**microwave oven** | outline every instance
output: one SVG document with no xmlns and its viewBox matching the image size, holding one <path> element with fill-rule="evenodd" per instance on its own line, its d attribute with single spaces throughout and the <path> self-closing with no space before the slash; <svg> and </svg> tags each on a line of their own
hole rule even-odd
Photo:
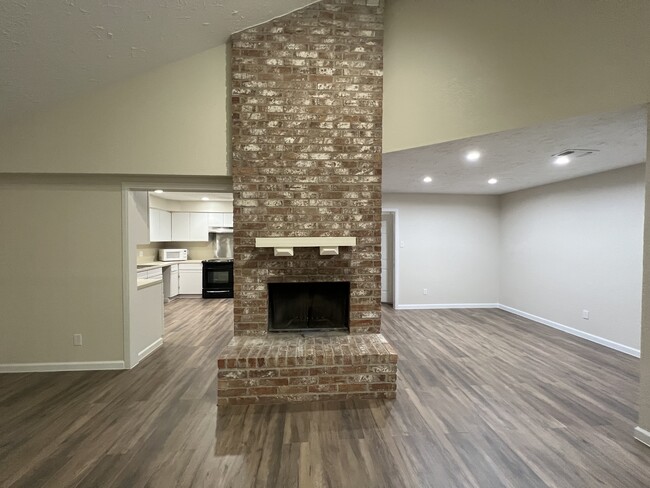
<svg viewBox="0 0 650 488">
<path fill-rule="evenodd" d="M 184 261 L 188 259 L 188 249 L 159 249 L 159 261 Z"/>
</svg>

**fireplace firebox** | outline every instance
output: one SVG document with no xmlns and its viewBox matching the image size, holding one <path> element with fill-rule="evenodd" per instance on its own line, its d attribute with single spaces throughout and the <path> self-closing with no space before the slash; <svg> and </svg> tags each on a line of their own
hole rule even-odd
<svg viewBox="0 0 650 488">
<path fill-rule="evenodd" d="M 268 283 L 268 295 L 269 299 L 268 308 L 269 313 L 268 328 L 269 332 L 327 331 L 340 330 L 349 331 L 350 282 L 292 282 L 290 283 Z"/>
</svg>

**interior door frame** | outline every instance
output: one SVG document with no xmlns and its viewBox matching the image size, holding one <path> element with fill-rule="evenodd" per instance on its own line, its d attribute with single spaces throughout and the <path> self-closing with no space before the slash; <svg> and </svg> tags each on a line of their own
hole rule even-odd
<svg viewBox="0 0 650 488">
<path fill-rule="evenodd" d="M 137 354 L 131 347 L 132 328 L 131 317 L 131 290 L 137 280 L 132 278 L 137 271 L 137 255 L 134 263 L 130 254 L 131 242 L 129 232 L 128 209 L 128 191 L 153 191 L 157 189 L 168 191 L 205 192 L 233 192 L 232 179 L 229 177 L 174 177 L 158 177 L 151 177 L 138 181 L 137 177 L 131 180 L 122 182 L 122 277 L 123 283 L 122 290 L 123 312 L 123 352 L 125 369 L 131 369 L 138 364 Z"/>
<path fill-rule="evenodd" d="M 399 251 L 400 247 L 399 232 L 399 212 L 397 208 L 382 208 L 381 213 L 384 214 L 391 214 L 393 219 L 393 264 L 392 268 L 393 288 L 393 303 L 392 305 L 394 309 L 399 309 L 399 276 L 398 272 L 399 268 Z"/>
</svg>

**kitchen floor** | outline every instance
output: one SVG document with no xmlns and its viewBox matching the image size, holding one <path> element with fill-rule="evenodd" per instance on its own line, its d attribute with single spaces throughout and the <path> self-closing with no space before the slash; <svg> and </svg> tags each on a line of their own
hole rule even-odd
<svg viewBox="0 0 650 488">
<path fill-rule="evenodd" d="M 0 374 L 0 487 L 315 487 L 475 487 L 600 486 L 633 487 L 650 486 L 650 449 L 632 440 L 637 410 L 638 360 L 498 310 L 383 311 L 383 333 L 400 354 L 398 400 L 216 408 L 217 355 L 232 336 L 232 300 L 175 299 L 165 306 L 165 345 L 132 371 Z"/>
</svg>

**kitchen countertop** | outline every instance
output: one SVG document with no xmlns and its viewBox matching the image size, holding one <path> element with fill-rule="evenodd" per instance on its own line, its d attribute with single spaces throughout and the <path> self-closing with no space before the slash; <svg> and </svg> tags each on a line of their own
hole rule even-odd
<svg viewBox="0 0 650 488">
<path fill-rule="evenodd" d="M 141 263 L 137 263 L 137 271 L 148 271 L 154 269 L 167 267 L 176 264 L 201 264 L 203 260 L 186 260 L 184 261 L 168 261 L 170 262 L 157 261 Z M 153 286 L 163 282 L 163 278 L 159 278 L 137 279 L 137 289 L 139 290 Z"/>
<path fill-rule="evenodd" d="M 162 278 L 152 278 L 150 279 L 138 279 L 137 282 L 137 289 L 139 290 L 153 286 L 164 283 Z"/>
<path fill-rule="evenodd" d="M 203 260 L 187 260 L 183 261 L 167 261 L 169 262 L 157 261 L 147 262 L 141 263 L 137 263 L 138 269 L 139 271 L 165 267 L 170 266 L 174 264 L 201 264 Z"/>
</svg>

